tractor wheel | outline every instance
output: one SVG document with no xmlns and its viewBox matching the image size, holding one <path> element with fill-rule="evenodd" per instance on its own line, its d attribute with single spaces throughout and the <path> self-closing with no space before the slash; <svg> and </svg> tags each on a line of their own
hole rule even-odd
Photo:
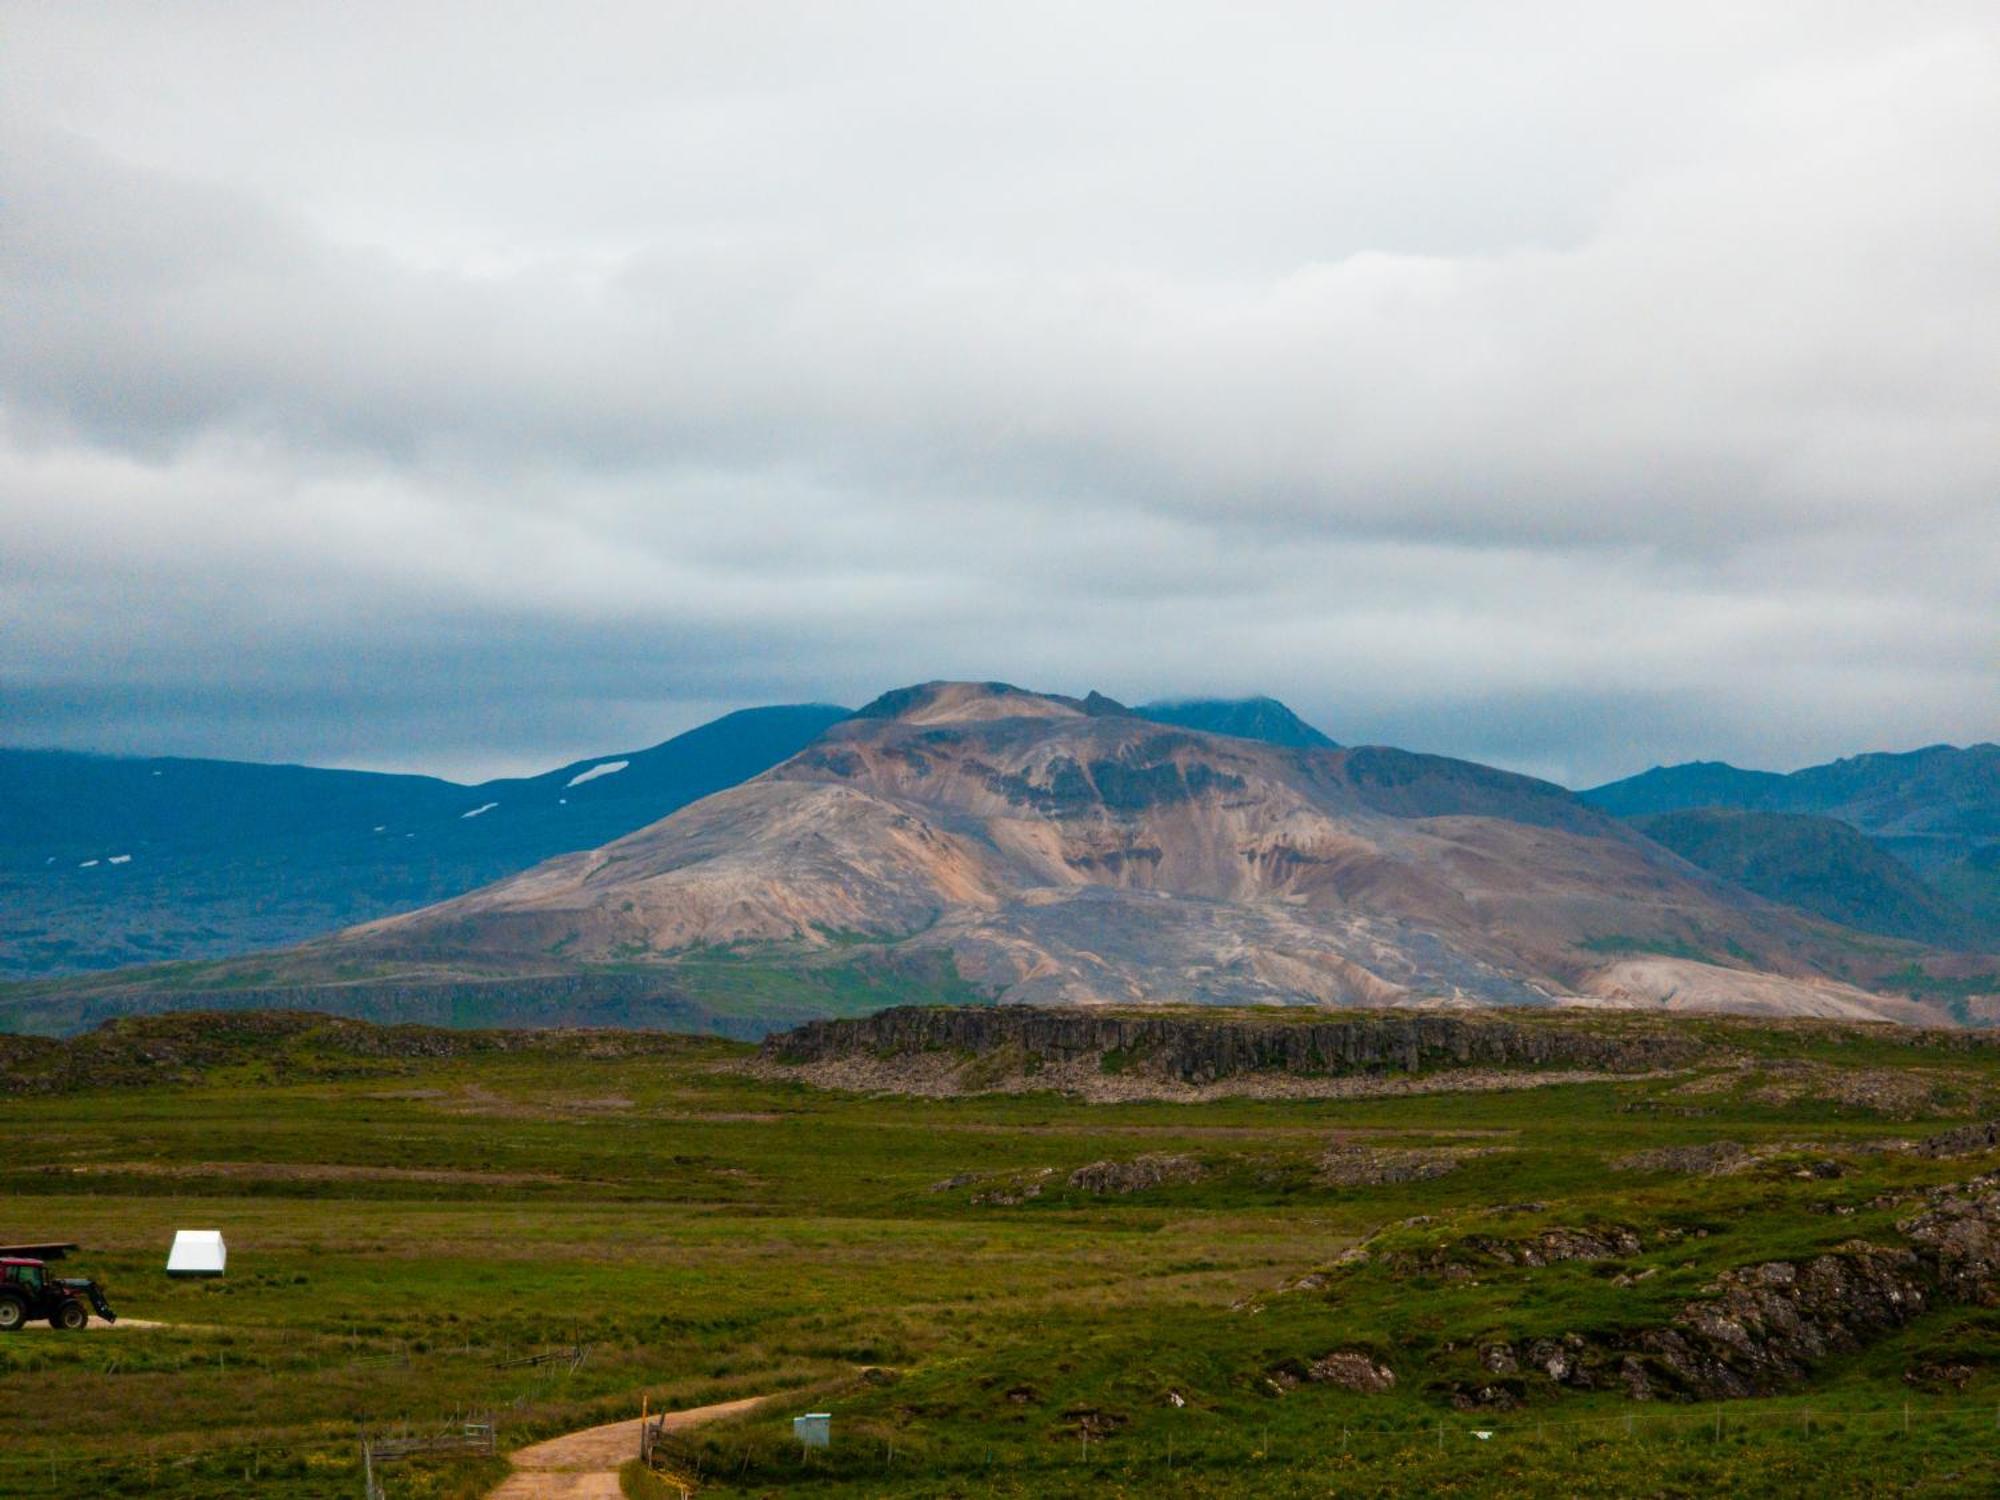
<svg viewBox="0 0 2000 1500">
<path fill-rule="evenodd" d="M 48 1318 L 52 1327 L 60 1330 L 73 1331 L 83 1329 L 88 1323 L 88 1311 L 80 1301 L 71 1299 L 61 1302 Z"/>
<path fill-rule="evenodd" d="M 21 1330 L 26 1320 L 26 1307 L 18 1298 L 7 1296 L 0 1296 L 0 1333 L 9 1333 Z"/>
</svg>

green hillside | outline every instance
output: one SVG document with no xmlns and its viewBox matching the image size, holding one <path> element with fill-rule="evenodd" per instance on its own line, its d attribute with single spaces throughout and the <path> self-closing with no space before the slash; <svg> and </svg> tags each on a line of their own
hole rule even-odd
<svg viewBox="0 0 2000 1500">
<path fill-rule="evenodd" d="M 1810 815 L 1702 808 L 1633 819 L 1636 827 L 1701 868 L 1774 901 L 1793 906 L 1850 927 L 1945 946 L 1972 946 L 1992 936 L 1982 922 L 1851 826 L 1835 819 Z"/>
<path fill-rule="evenodd" d="M 2000 746 L 1982 743 L 1962 748 L 1942 744 L 1906 753 L 1863 754 L 1785 774 L 1743 770 L 1719 761 L 1662 767 L 1579 793 L 1584 801 L 1637 824 L 1693 862 L 1761 894 L 1860 929 L 1974 950 L 2000 940 Z M 1890 868 L 1832 827 L 1814 825 L 1815 818 L 1850 828 L 1902 868 Z M 1901 871 L 1913 873 L 1923 885 L 1915 888 Z"/>
<path fill-rule="evenodd" d="M 141 964 L 223 958 L 314 938 L 349 925 L 445 900 L 563 853 L 609 842 L 786 759 L 847 714 L 845 708 L 785 704 L 735 712 L 649 748 L 599 755 L 535 776 L 465 785 L 429 777 L 173 757 L 124 757 L 0 749 L 0 978 L 26 979 Z"/>
</svg>

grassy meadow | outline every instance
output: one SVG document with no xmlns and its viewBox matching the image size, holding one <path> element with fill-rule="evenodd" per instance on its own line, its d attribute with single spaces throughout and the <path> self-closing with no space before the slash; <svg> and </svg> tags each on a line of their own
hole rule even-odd
<svg viewBox="0 0 2000 1500">
<path fill-rule="evenodd" d="M 673 1458 L 710 1495 L 1048 1494 L 1737 1493 L 1963 1494 L 2000 1488 L 2000 1310 L 1941 1304 L 1889 1340 L 1827 1359 L 1805 1386 L 1765 1400 L 1677 1403 L 1529 1382 L 1510 1411 L 1455 1407 L 1486 1343 L 1662 1323 L 1725 1268 L 1894 1234 L 1894 1193 L 1966 1179 L 1999 1162 L 1867 1150 L 2000 1111 L 2000 1059 L 1989 1049 L 1921 1049 L 1885 1034 L 1690 1022 L 1717 1041 L 1716 1060 L 1668 1077 L 1407 1097 L 1087 1105 L 1044 1093 L 928 1100 L 829 1093 L 738 1071 L 751 1048 L 710 1038 L 651 1040 L 641 1052 L 569 1044 L 471 1056 L 360 1056 L 302 1036 L 207 1058 L 194 1079 L 1 1096 L 0 1240 L 75 1239 L 127 1325 L 64 1336 L 40 1326 L 0 1341 L 0 1495 L 360 1496 L 359 1435 L 491 1415 L 504 1447 L 653 1408 L 785 1391 L 755 1418 L 688 1437 Z M 1409 1263 L 1470 1234 L 1517 1238 L 1556 1227 L 1636 1230 L 1645 1249 L 1612 1262 L 1495 1267 L 1467 1280 L 1412 1273 Z M 1321 1158 L 1333 1146 L 1463 1152 L 1452 1172 L 1426 1180 L 1334 1187 Z M 1099 1198 L 1067 1185 L 1076 1166 L 1145 1153 L 1195 1157 L 1200 1179 Z M 1630 1152 L 1721 1140 L 1779 1149 L 1749 1169 L 1717 1177 L 1609 1166 Z M 385 1476 L 390 1497 L 480 1495 L 503 1461 L 402 1463 Z M 172 1282 L 161 1269 L 175 1227 L 221 1227 L 231 1248 L 223 1281 Z M 1367 1395 L 1292 1376 L 1333 1349 L 1365 1351 L 1395 1371 L 1395 1388 Z M 789 1439 L 791 1414 L 834 1411 L 834 1447 L 806 1456 Z M 575 1340 L 589 1345 L 581 1365 L 495 1366 Z M 1833 1156 L 1844 1175 L 1815 1176 L 1806 1164 Z"/>
</svg>

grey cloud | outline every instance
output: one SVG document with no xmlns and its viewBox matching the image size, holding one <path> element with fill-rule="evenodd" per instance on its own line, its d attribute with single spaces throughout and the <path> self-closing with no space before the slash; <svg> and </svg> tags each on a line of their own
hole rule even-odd
<svg viewBox="0 0 2000 1500">
<path fill-rule="evenodd" d="M 1342 738 L 1398 739 L 1587 780 L 1684 753 L 1784 762 L 1878 745 L 1993 735 L 2000 674 L 2000 355 L 2000 27 L 1987 7 L 1507 8 L 1018 11 L 1004 28 L 941 7 L 589 9 L 496 23 L 448 6 L 407 6 L 335 27 L 289 7 L 11 7 L 0 138 L 0 674 L 10 738 L 141 744 L 149 733 L 227 753 L 289 714 L 286 754 L 424 764 L 424 753 L 525 763 L 592 719 L 677 725 L 683 707 L 793 696 L 855 700 L 906 678 L 986 674 L 1111 692 L 1277 691 Z"/>
</svg>

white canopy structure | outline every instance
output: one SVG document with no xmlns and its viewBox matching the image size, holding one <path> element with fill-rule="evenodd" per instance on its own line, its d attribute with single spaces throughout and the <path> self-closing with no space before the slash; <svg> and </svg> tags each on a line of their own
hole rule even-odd
<svg viewBox="0 0 2000 1500">
<path fill-rule="evenodd" d="M 167 1273 L 172 1276 L 219 1276 L 224 1273 L 226 1262 L 226 1248 L 220 1230 L 181 1230 L 176 1233 L 166 1266 Z"/>
</svg>

